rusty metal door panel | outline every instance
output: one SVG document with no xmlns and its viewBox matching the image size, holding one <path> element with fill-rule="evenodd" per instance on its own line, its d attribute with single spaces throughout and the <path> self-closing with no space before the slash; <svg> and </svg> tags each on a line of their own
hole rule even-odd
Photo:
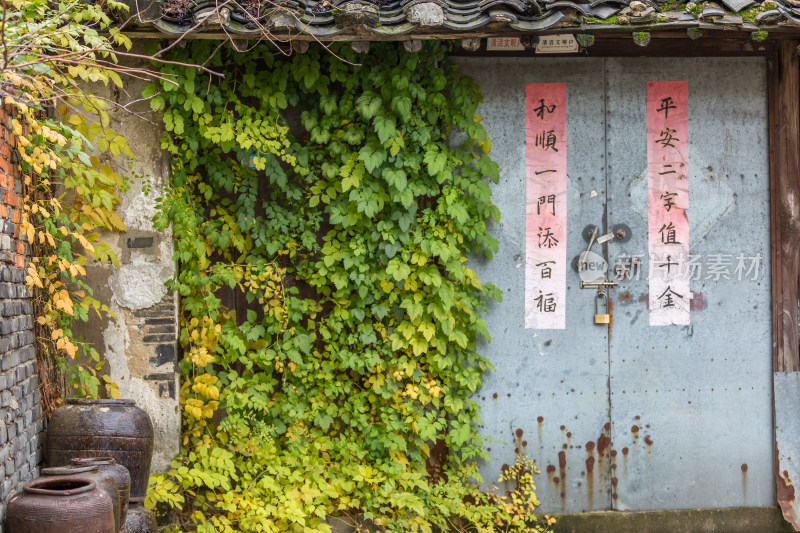
<svg viewBox="0 0 800 533">
<path fill-rule="evenodd" d="M 486 320 L 493 341 L 479 348 L 494 364 L 479 395 L 490 459 L 480 470 L 487 485 L 496 480 L 504 464 L 512 464 L 517 447 L 535 459 L 543 473 L 536 482 L 543 512 L 606 509 L 657 509 L 773 505 L 773 463 L 766 78 L 764 59 L 564 59 L 538 58 L 457 58 L 464 72 L 480 83 L 486 100 L 479 110 L 493 142 L 492 155 L 502 168 L 501 181 L 494 189 L 494 201 L 502 211 L 502 223 L 492 228 L 500 249 L 493 262 L 471 262 L 482 277 L 503 289 L 504 302 L 492 305 Z M 604 234 L 620 222 L 629 227 L 630 239 L 602 245 L 611 266 L 619 255 L 641 255 L 643 273 L 612 291 L 612 325 L 608 328 L 593 324 L 594 291 L 580 289 L 577 271 L 567 271 L 567 326 L 565 330 L 524 330 L 525 184 L 524 85 L 535 82 L 566 82 L 568 112 L 568 259 L 587 248 L 582 233 L 588 225 L 599 225 Z M 729 279 L 706 279 L 706 270 L 693 282 L 692 326 L 650 327 L 647 306 L 647 268 L 646 81 L 660 79 L 689 81 L 690 222 L 692 251 L 705 264 L 711 254 L 730 255 Z M 756 279 L 736 280 L 737 255 L 761 258 Z"/>
<path fill-rule="evenodd" d="M 603 146 L 604 127 L 602 86 L 603 60 L 597 59 L 457 58 L 463 70 L 481 85 L 486 102 L 479 109 L 493 144 L 492 156 L 502 169 L 500 185 L 494 187 L 493 200 L 502 213 L 502 222 L 491 229 L 499 242 L 499 250 L 492 262 L 475 265 L 482 277 L 503 290 L 503 302 L 492 306 L 486 318 L 493 342 L 479 348 L 493 363 L 495 370 L 488 373 L 478 400 L 482 406 L 483 434 L 492 441 L 488 445 L 490 460 L 480 468 L 487 486 L 497 480 L 503 464 L 513 465 L 516 447 L 534 458 L 542 473 L 536 481 L 542 510 L 574 512 L 610 508 L 610 477 L 587 474 L 585 443 L 606 445 L 608 423 L 608 341 L 605 329 L 593 326 L 593 312 L 580 312 L 592 306 L 593 296 L 578 288 L 577 274 L 569 268 L 567 284 L 567 321 L 565 330 L 524 330 L 525 163 L 524 84 L 540 82 L 567 82 L 568 221 L 568 259 L 587 249 L 581 232 L 588 224 L 601 225 L 604 216 L 605 178 Z M 603 468 L 590 464 L 595 471 Z"/>
<path fill-rule="evenodd" d="M 608 59 L 605 67 L 608 99 L 607 143 L 609 171 L 608 224 L 625 223 L 632 229 L 629 242 L 610 242 L 609 252 L 613 264 L 615 256 L 643 254 L 644 270 L 639 279 L 625 280 L 613 294 L 615 306 L 610 342 L 611 451 L 616 453 L 612 475 L 614 508 L 624 510 L 669 509 L 699 507 L 764 506 L 774 504 L 773 469 L 769 207 L 766 64 L 763 58 L 728 58 L 654 59 Z M 649 327 L 647 304 L 648 289 L 646 135 L 646 82 L 650 80 L 689 80 L 690 241 L 692 254 L 698 256 L 703 271 L 691 284 L 693 294 L 690 326 Z M 760 257 L 760 268 L 739 280 L 735 272 L 738 256 Z M 708 270 L 709 263 L 721 264 L 730 259 L 729 280 Z"/>
<path fill-rule="evenodd" d="M 778 456 L 777 489 L 777 499 L 785 517 L 794 525 L 800 516 L 800 501 L 795 492 L 795 485 L 800 479 L 800 416 L 798 416 L 798 406 L 800 406 L 800 372 L 774 372 L 775 411 L 776 452 Z"/>
</svg>

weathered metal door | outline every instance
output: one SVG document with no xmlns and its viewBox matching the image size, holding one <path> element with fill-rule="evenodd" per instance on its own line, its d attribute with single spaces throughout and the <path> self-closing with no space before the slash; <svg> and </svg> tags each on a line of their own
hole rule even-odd
<svg viewBox="0 0 800 533">
<path fill-rule="evenodd" d="M 543 511 L 632 510 L 774 505 L 773 462 L 768 166 L 766 64 L 762 58 L 643 59 L 539 58 L 457 58 L 463 70 L 480 84 L 486 99 L 480 110 L 493 144 L 492 156 L 502 166 L 501 183 L 494 188 L 494 202 L 501 208 L 502 222 L 493 229 L 500 248 L 493 261 L 476 266 L 483 278 L 503 289 L 503 302 L 492 306 L 487 320 L 493 342 L 481 347 L 494 365 L 479 396 L 491 460 L 481 467 L 486 485 L 495 482 L 503 465 L 515 461 L 515 449 L 535 459 L 542 473 L 536 485 Z M 610 263 L 609 280 L 625 270 L 610 293 L 612 324 L 595 325 L 595 290 L 581 289 L 577 270 L 567 267 L 566 329 L 538 330 L 524 328 L 525 196 L 525 83 L 564 82 L 567 90 L 568 259 L 587 249 L 587 227 L 598 226 L 601 235 L 622 229 L 614 238 L 593 248 Z M 689 180 L 692 281 L 691 325 L 650 327 L 648 304 L 648 227 L 646 105 L 647 81 L 687 80 L 689 97 Z"/>
</svg>

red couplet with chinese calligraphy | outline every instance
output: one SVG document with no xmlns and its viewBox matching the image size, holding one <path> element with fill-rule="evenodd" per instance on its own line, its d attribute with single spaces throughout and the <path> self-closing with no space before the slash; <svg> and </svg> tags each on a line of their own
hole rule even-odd
<svg viewBox="0 0 800 533">
<path fill-rule="evenodd" d="M 525 95 L 526 150 L 526 251 L 525 274 L 525 327 L 537 329 L 565 329 L 567 205 L 566 85 L 561 83 L 526 84 Z"/>
<path fill-rule="evenodd" d="M 650 326 L 675 325 L 686 325 L 690 323 L 690 303 L 691 297 L 689 275 L 686 265 L 689 257 L 689 223 L 687 212 L 689 205 L 688 120 L 688 81 L 649 81 L 647 87 L 648 204 L 648 227 L 650 268 L 649 285 Z"/>
</svg>

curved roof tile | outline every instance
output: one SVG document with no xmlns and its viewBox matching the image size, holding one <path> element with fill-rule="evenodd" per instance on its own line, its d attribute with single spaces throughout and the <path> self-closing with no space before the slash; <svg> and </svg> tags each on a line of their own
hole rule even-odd
<svg viewBox="0 0 800 533">
<path fill-rule="evenodd" d="M 134 17 L 133 31 L 153 29 L 168 36 L 176 36 L 196 32 L 224 32 L 245 37 L 258 36 L 264 26 L 274 33 L 304 34 L 316 39 L 339 37 L 360 41 L 373 37 L 388 38 L 407 38 L 415 35 L 460 38 L 514 33 L 593 32 L 607 30 L 674 30 L 692 27 L 713 28 L 750 32 L 770 29 L 800 33 L 800 0 L 718 0 L 722 3 L 706 2 L 661 3 L 650 0 L 293 0 L 263 1 L 258 17 L 254 18 L 258 0 L 124 0 L 138 17 Z"/>
</svg>

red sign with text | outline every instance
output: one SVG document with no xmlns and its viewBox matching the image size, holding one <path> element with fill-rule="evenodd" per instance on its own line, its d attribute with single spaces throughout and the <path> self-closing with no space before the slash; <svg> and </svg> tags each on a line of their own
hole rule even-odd
<svg viewBox="0 0 800 533">
<path fill-rule="evenodd" d="M 526 151 L 526 251 L 525 274 L 525 327 L 536 329 L 565 329 L 567 216 L 567 184 L 566 85 L 562 83 L 536 83 L 526 85 L 525 95 Z"/>
</svg>

